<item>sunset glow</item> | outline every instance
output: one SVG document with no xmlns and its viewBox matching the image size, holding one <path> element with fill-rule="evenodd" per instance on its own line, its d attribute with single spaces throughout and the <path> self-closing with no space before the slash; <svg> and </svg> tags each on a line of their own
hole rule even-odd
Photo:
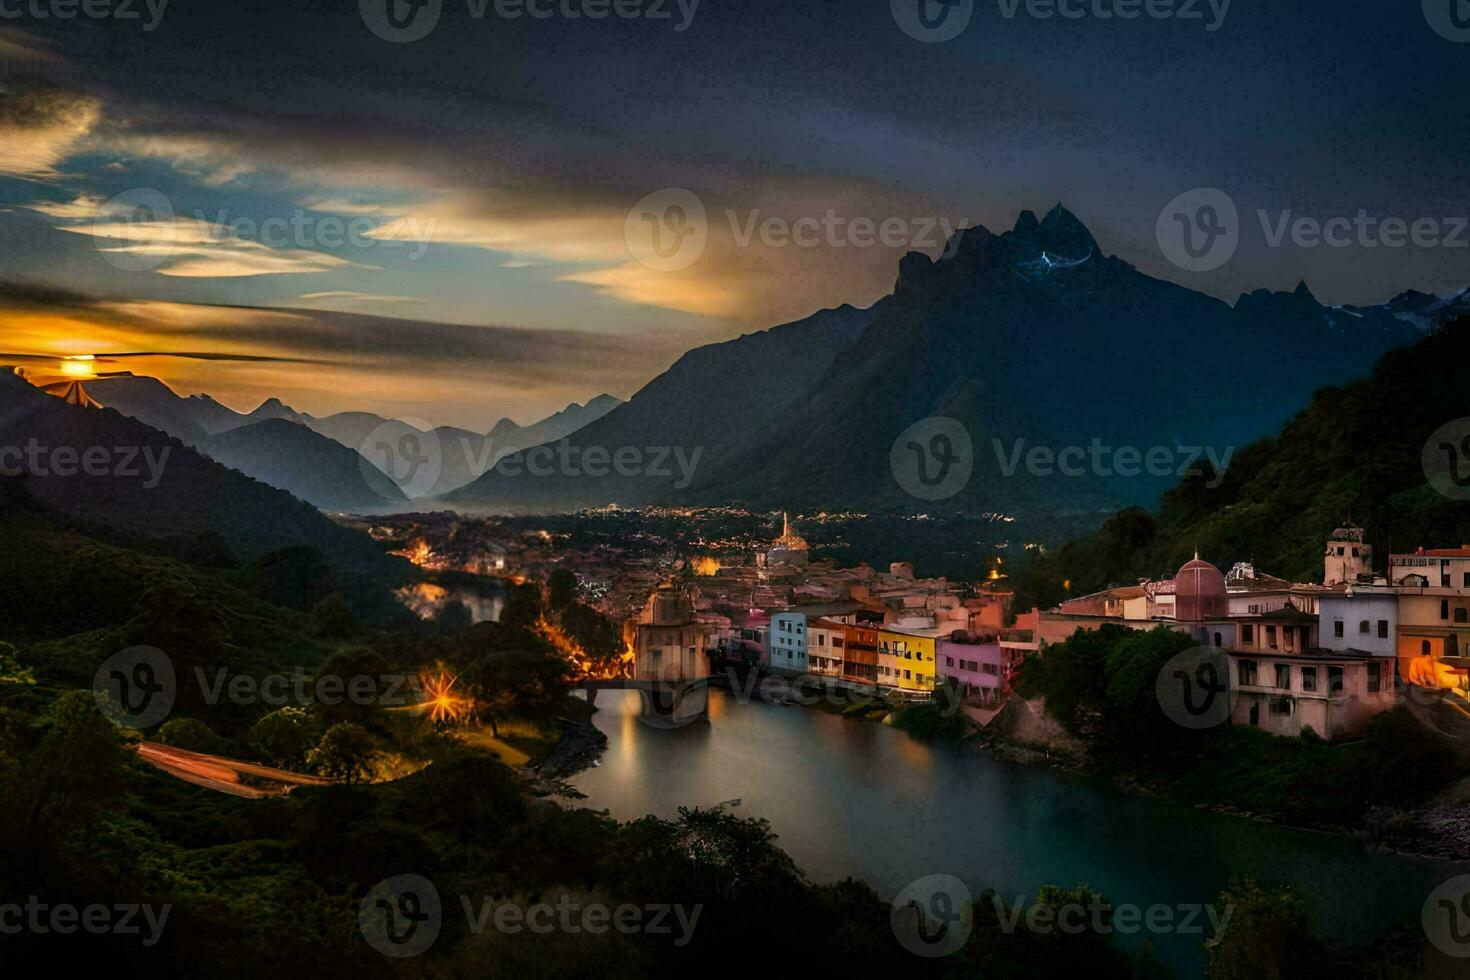
<svg viewBox="0 0 1470 980">
<path fill-rule="evenodd" d="M 94 376 L 94 368 L 95 358 L 91 354 L 73 357 L 67 357 L 60 363 L 60 372 L 70 378 L 89 378 Z"/>
</svg>

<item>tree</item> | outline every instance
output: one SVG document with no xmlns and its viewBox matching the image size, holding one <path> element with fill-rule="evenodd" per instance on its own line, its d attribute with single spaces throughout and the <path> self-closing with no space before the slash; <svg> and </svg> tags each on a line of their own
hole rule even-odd
<svg viewBox="0 0 1470 980">
<path fill-rule="evenodd" d="M 33 673 L 21 664 L 17 655 L 16 648 L 8 643 L 0 642 L 0 684 L 35 685 L 35 679 Z"/>
<path fill-rule="evenodd" d="M 340 780 L 350 787 L 372 777 L 376 770 L 375 760 L 376 742 L 365 728 L 351 723 L 338 723 L 327 730 L 318 746 L 309 753 L 308 762 L 323 776 Z"/>
<path fill-rule="evenodd" d="M 542 616 L 541 590 L 537 585 L 528 583 L 511 587 L 499 620 L 500 624 L 511 629 L 533 629 Z"/>
<path fill-rule="evenodd" d="M 287 706 L 265 715 L 250 729 L 247 738 L 252 746 L 275 765 L 285 768 L 295 767 L 303 761 L 310 745 L 311 735 L 307 712 L 301 707 Z"/>
<path fill-rule="evenodd" d="M 103 714 L 92 691 L 78 690 L 65 692 L 43 712 L 41 724 L 41 736 L 32 753 L 24 757 L 20 781 L 9 786 L 6 795 L 24 811 L 17 814 L 33 834 L 43 830 L 57 838 L 68 828 L 86 825 L 100 806 L 122 790 L 129 753 L 123 731 Z"/>
<path fill-rule="evenodd" d="M 559 611 L 566 609 L 576 600 L 579 584 L 577 576 L 570 569 L 558 568 L 549 575 L 547 584 L 548 604 L 552 610 Z"/>
<path fill-rule="evenodd" d="M 475 697 L 477 715 L 491 723 L 493 734 L 498 735 L 498 724 L 510 716 L 544 717 L 554 714 L 566 696 L 570 679 L 571 665 L 552 651 L 501 650 L 483 653 L 472 662 L 462 679 Z"/>
<path fill-rule="evenodd" d="M 191 718 L 176 718 L 168 721 L 157 731 L 156 740 L 162 744 L 196 752 L 217 754 L 224 750 L 226 742 L 219 736 L 204 722 Z"/>
<path fill-rule="evenodd" d="M 1285 886 L 1267 890 L 1250 878 L 1232 879 L 1216 901 L 1218 908 L 1231 910 L 1229 921 L 1222 934 L 1211 939 L 1206 951 L 1206 975 L 1209 980 L 1280 980 L 1318 976 L 1317 968 L 1325 965 L 1326 953 L 1310 930 L 1305 902 Z"/>
<path fill-rule="evenodd" d="M 346 600 L 340 592 L 333 592 L 314 606 L 312 612 L 312 629 L 317 636 L 331 638 L 343 638 L 351 636 L 356 632 L 357 626 L 353 613 Z"/>
<path fill-rule="evenodd" d="M 462 601 L 458 599 L 450 599 L 435 617 L 434 624 L 438 632 L 445 635 L 452 635 L 464 632 L 474 625 L 473 616 L 468 606 Z"/>
<path fill-rule="evenodd" d="M 581 603 L 574 603 L 562 613 L 561 624 L 566 633 L 578 644 L 590 662 L 592 673 L 597 674 L 612 673 L 621 663 L 624 651 L 624 642 L 618 629 L 602 614 L 591 607 Z"/>
</svg>

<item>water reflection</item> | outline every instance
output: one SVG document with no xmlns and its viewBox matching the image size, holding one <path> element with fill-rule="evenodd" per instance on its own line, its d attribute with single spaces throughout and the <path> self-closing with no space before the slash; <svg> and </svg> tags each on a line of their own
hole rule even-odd
<svg viewBox="0 0 1470 980">
<path fill-rule="evenodd" d="M 1405 917 L 1414 920 L 1431 888 L 1451 874 L 1445 866 L 1368 853 L 1354 840 L 1269 826 L 1119 794 L 1040 770 L 998 763 L 982 754 L 920 743 L 896 728 L 804 708 L 735 701 L 717 689 L 710 696 L 710 724 L 659 732 L 637 723 L 637 692 L 602 692 L 596 722 L 610 739 L 602 765 L 573 780 L 592 805 L 627 820 L 649 813 L 671 818 L 679 806 L 709 806 L 734 798 L 743 799 L 743 814 L 768 818 L 782 845 L 817 882 L 863 877 L 889 897 L 922 875 L 946 873 L 962 878 L 975 893 L 992 886 L 1012 901 L 1046 884 L 1089 884 L 1115 903 L 1175 905 L 1212 902 L 1235 874 L 1290 884 L 1312 898 L 1317 927 L 1330 935 L 1366 937 Z M 1184 975 L 1198 975 L 1203 963 L 1197 937 L 1160 936 L 1154 939 L 1161 954 Z"/>
</svg>

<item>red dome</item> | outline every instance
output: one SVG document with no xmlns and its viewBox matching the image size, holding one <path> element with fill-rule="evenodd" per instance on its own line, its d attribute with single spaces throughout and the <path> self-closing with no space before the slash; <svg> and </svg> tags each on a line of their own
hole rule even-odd
<svg viewBox="0 0 1470 980">
<path fill-rule="evenodd" d="M 1175 578 L 1175 615 L 1177 621 L 1198 622 L 1206 619 L 1226 617 L 1228 607 L 1226 599 L 1227 592 L 1225 578 L 1217 567 L 1196 557 L 1181 568 Z"/>
</svg>

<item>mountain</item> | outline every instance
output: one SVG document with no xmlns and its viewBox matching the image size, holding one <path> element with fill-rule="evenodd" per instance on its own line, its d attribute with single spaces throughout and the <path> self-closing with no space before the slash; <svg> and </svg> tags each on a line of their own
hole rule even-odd
<svg viewBox="0 0 1470 980">
<path fill-rule="evenodd" d="M 386 475 L 356 452 L 322 435 L 282 417 L 235 428 L 207 439 L 201 447 L 211 458 L 309 502 L 325 512 L 370 513 L 407 500 L 401 489 Z"/>
<path fill-rule="evenodd" d="M 414 570 L 406 561 L 386 555 L 365 535 L 334 523 L 309 504 L 227 467 L 157 429 L 111 409 L 76 406 L 46 394 L 17 375 L 0 373 L 0 447 L 35 448 L 35 460 L 18 461 L 8 453 L 4 465 L 23 474 L 0 478 L 7 487 L 0 499 L 17 498 L 28 501 L 27 508 L 132 543 L 179 551 L 208 534 L 217 535 L 238 559 L 248 562 L 288 549 L 309 549 L 319 555 L 350 599 L 364 605 L 381 605 L 387 587 L 411 582 Z"/>
<path fill-rule="evenodd" d="M 98 403 L 176 437 L 187 444 L 196 446 L 206 439 L 211 431 L 200 418 L 204 403 L 181 398 L 174 391 L 157 379 L 122 373 L 81 382 L 85 392 Z"/>
<path fill-rule="evenodd" d="M 1304 285 L 1289 293 L 1254 292 L 1232 304 L 1147 275 L 1104 251 L 1083 223 L 1059 204 L 1041 220 L 1024 211 L 1012 230 L 998 235 L 980 226 L 961 231 L 938 261 L 916 252 L 902 258 L 894 292 L 867 311 L 833 310 L 806 321 L 693 352 L 615 411 L 571 439 L 576 447 L 671 446 L 703 453 L 688 489 L 675 489 L 672 479 L 510 476 L 498 471 L 444 498 L 453 507 L 509 511 L 657 502 L 887 511 L 1003 512 L 1044 521 L 1060 513 L 1098 513 L 1158 499 L 1198 447 L 1223 454 L 1279 427 L 1317 388 L 1362 375 L 1378 355 L 1424 335 L 1414 312 L 1381 307 L 1328 307 Z M 890 456 L 900 435 L 915 424 L 939 416 L 962 422 L 973 444 L 973 473 L 964 491 L 938 502 L 913 497 L 896 481 Z M 1143 457 L 1156 447 L 1168 457 L 1151 474 L 1118 475 L 1139 465 L 1112 452 L 1123 446 Z M 1065 476 L 1044 457 L 1095 447 L 1101 452 Z M 1044 453 L 1039 463 L 1026 462 L 1034 449 Z"/>
<path fill-rule="evenodd" d="M 486 434 L 497 446 L 513 451 L 557 441 L 598 420 L 621 404 L 620 400 L 608 394 L 601 394 L 584 405 L 573 403 L 562 410 L 536 423 L 523 427 L 507 418 L 502 419 Z"/>
<path fill-rule="evenodd" d="M 379 511 L 415 496 L 442 494 L 473 481 L 498 457 L 548 440 L 560 439 L 610 411 L 621 402 L 605 393 L 582 405 L 575 404 L 526 428 L 503 418 L 488 435 L 450 426 L 424 431 L 404 422 L 364 412 L 345 412 L 322 418 L 297 411 L 276 398 L 269 398 L 249 414 L 239 414 L 204 394 L 182 397 L 158 379 L 123 372 L 87 380 L 45 386 L 52 394 L 84 397 L 159 429 L 251 476 L 296 494 L 325 510 Z M 421 455 L 432 461 L 431 469 L 393 466 L 390 453 Z M 397 485 L 391 488 L 381 486 L 380 476 Z M 290 424 L 303 431 L 293 433 L 280 426 Z"/>
<path fill-rule="evenodd" d="M 507 475 L 499 469 L 488 472 L 472 483 L 441 498 L 449 506 L 470 511 L 527 512 L 574 509 L 610 503 L 636 505 L 678 494 L 679 468 L 672 450 L 676 447 L 690 460 L 696 452 L 701 465 L 711 464 L 765 426 L 773 424 L 803 393 L 823 379 L 838 353 L 852 343 L 879 315 L 879 307 L 862 310 L 846 305 L 799 321 L 692 350 L 627 401 L 573 434 L 569 443 L 579 451 L 593 447 L 605 450 L 610 460 L 621 450 L 638 452 L 639 466 L 610 467 L 604 476 L 558 471 L 545 476 Z"/>
<path fill-rule="evenodd" d="M 622 402 L 605 393 L 582 405 L 574 403 L 544 420 L 523 427 L 509 419 L 502 419 L 486 434 L 446 425 L 425 431 L 398 420 L 389 420 L 370 413 L 352 412 L 321 418 L 306 416 L 302 424 L 347 446 L 399 477 L 399 486 L 414 497 L 444 494 L 472 482 L 502 456 L 546 442 L 554 442 L 599 419 Z M 415 453 L 433 461 L 438 476 L 430 482 L 418 471 L 390 465 L 388 452 Z"/>
<path fill-rule="evenodd" d="M 1457 547 L 1470 540 L 1470 491 L 1448 484 L 1448 496 L 1429 484 L 1424 457 L 1434 458 L 1441 442 L 1455 445 L 1470 437 L 1465 391 L 1470 390 L 1470 320 L 1470 315 L 1443 327 L 1412 346 L 1385 354 L 1367 378 L 1318 392 L 1309 406 L 1274 435 L 1241 449 L 1217 488 L 1200 479 L 1186 480 L 1165 494 L 1157 512 L 1129 509 L 1114 516 L 1095 533 L 1072 542 L 1020 574 L 1018 582 L 1027 604 L 1049 605 L 1065 597 L 1172 573 L 1195 551 L 1224 569 L 1237 560 L 1252 560 L 1261 570 L 1297 581 L 1321 581 L 1323 544 L 1334 528 L 1354 524 L 1366 530 L 1382 569 L 1390 551 L 1409 552 L 1418 547 Z"/>
</svg>

